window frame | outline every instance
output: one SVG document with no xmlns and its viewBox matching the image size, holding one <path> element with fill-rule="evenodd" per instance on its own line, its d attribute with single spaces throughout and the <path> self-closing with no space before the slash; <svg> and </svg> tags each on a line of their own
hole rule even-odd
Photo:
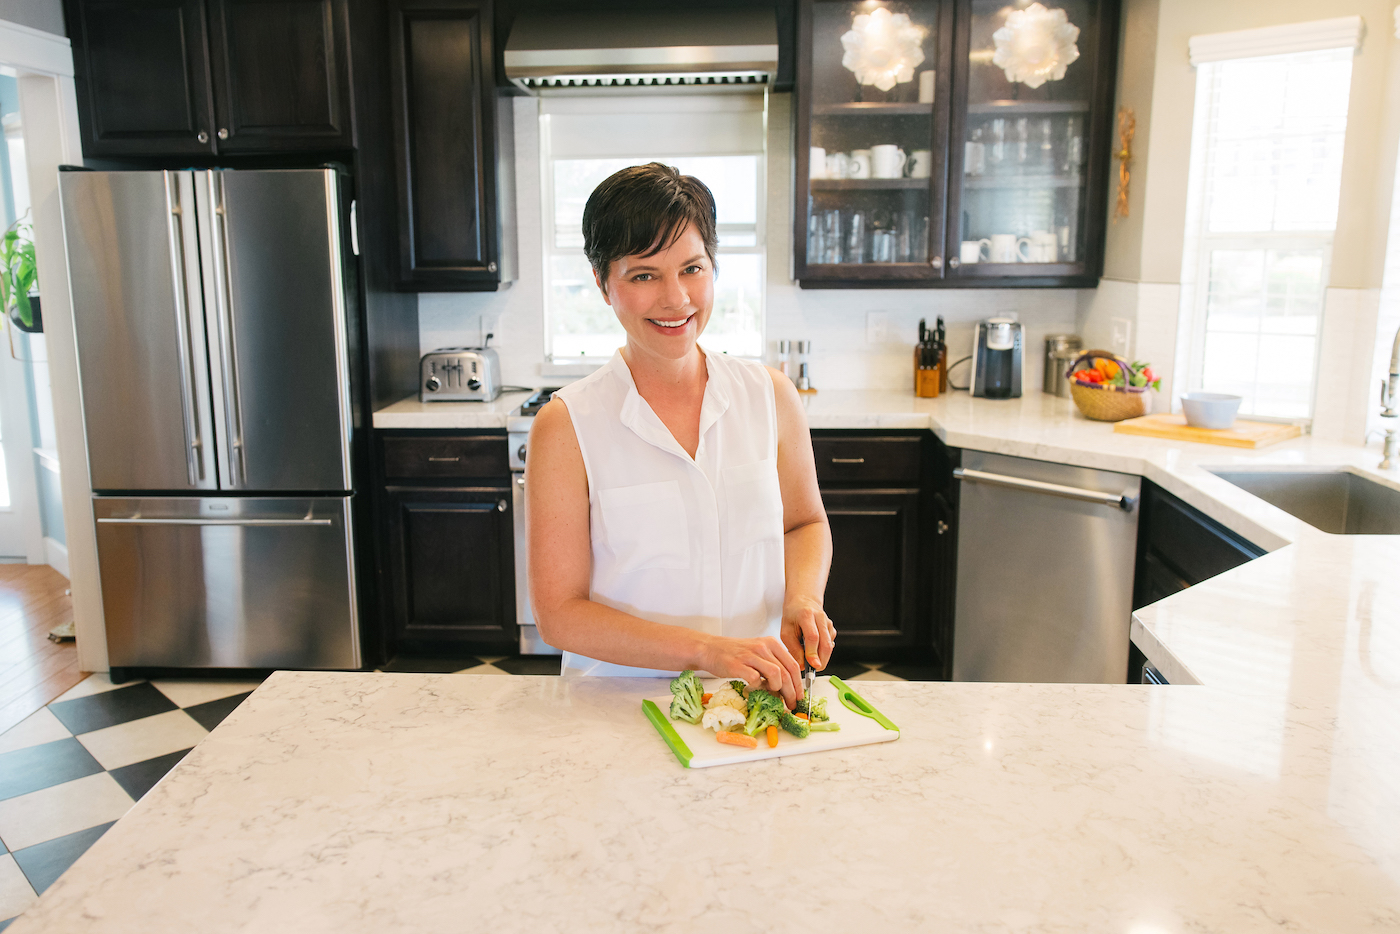
<svg viewBox="0 0 1400 934">
<path fill-rule="evenodd" d="M 768 196 L 766 180 L 768 159 L 767 127 L 768 93 L 765 88 L 762 96 L 763 142 L 760 149 L 737 149 L 721 153 L 653 152 L 644 155 L 622 152 L 612 155 L 593 155 L 586 158 L 636 160 L 635 164 L 700 157 L 733 156 L 755 156 L 755 222 L 751 224 L 717 224 L 716 232 L 721 242 L 716 251 L 716 283 L 722 275 L 725 256 L 750 255 L 757 257 L 759 278 L 755 299 L 758 303 L 758 335 L 760 344 L 758 354 L 734 356 L 762 362 L 765 358 L 763 345 L 766 340 L 767 222 Z M 555 176 L 550 112 L 539 115 L 539 136 L 542 246 L 541 252 L 543 349 L 542 374 L 565 376 L 585 375 L 606 364 L 610 357 L 572 356 L 561 359 L 554 354 L 553 284 L 553 261 L 556 256 L 582 255 L 582 247 L 558 247 L 554 180 Z M 756 240 L 752 246 L 724 246 L 725 234 L 745 234 L 752 231 Z"/>
</svg>

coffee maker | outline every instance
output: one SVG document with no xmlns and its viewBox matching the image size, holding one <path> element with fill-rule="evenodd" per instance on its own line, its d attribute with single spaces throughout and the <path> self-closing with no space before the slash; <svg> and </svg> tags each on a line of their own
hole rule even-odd
<svg viewBox="0 0 1400 934">
<path fill-rule="evenodd" d="M 990 318 L 977 323 L 972 365 L 971 396 L 990 398 L 1017 398 L 1021 397 L 1023 336 L 1022 324 L 1010 318 Z"/>
</svg>

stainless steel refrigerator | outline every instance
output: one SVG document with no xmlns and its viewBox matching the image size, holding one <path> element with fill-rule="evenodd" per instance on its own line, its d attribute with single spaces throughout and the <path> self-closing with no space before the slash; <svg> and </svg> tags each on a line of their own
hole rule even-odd
<svg viewBox="0 0 1400 934">
<path fill-rule="evenodd" d="M 361 666 L 352 536 L 351 407 L 347 296 L 352 293 L 337 176 L 332 169 L 63 172 L 60 180 L 109 658 L 111 668 L 356 668 Z"/>
</svg>

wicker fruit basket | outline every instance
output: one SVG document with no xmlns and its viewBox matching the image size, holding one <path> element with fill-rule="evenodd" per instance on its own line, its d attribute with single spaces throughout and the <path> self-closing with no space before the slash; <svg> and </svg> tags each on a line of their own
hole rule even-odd
<svg viewBox="0 0 1400 934">
<path fill-rule="evenodd" d="M 1134 372 L 1128 362 L 1110 352 L 1102 350 L 1089 350 L 1080 355 L 1071 366 L 1067 377 L 1070 381 L 1072 398 L 1078 409 L 1089 419 L 1114 422 L 1146 415 L 1146 394 L 1149 387 L 1115 386 L 1100 384 L 1087 384 L 1075 379 L 1074 374 L 1081 370 L 1092 368 L 1094 358 L 1105 358 L 1113 361 L 1127 373 Z"/>
</svg>

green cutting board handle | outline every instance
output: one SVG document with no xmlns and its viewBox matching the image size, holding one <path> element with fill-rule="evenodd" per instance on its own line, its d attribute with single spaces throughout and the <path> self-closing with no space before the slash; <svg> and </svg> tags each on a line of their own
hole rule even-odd
<svg viewBox="0 0 1400 934">
<path fill-rule="evenodd" d="M 652 700 L 643 700 L 642 705 L 644 713 L 652 723 L 668 746 L 675 755 L 683 767 L 689 768 L 693 753 L 671 724 L 666 716 Z"/>
<path fill-rule="evenodd" d="M 838 677 L 832 674 L 829 681 L 836 688 L 838 697 L 843 705 L 854 712 L 874 720 L 888 730 L 899 732 L 899 728 Z"/>
</svg>

